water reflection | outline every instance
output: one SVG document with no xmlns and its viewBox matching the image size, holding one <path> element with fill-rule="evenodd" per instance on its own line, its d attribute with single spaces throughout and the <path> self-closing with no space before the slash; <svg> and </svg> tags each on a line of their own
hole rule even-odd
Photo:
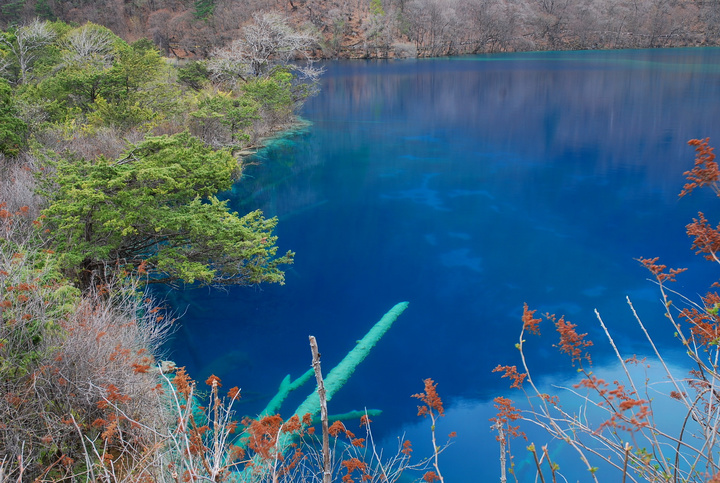
<svg viewBox="0 0 720 483">
<path fill-rule="evenodd" d="M 457 435 L 440 457 L 441 470 L 446 481 L 497 481 L 500 473 L 500 445 L 493 440 L 495 433 L 489 420 L 498 414 L 493 401 L 456 400 L 436 427 L 440 444 L 446 442 L 448 433 L 456 431 Z M 525 422 L 521 428 L 527 438 L 519 437 L 509 439 L 509 453 L 513 455 L 514 468 L 518 481 L 535 481 L 537 470 L 532 454 L 526 448 L 533 442 L 540 453 L 542 446 L 547 445 L 551 460 L 559 465 L 563 478 L 558 481 L 589 481 L 588 471 L 576 451 L 563 441 L 551 438 L 548 433 L 538 425 Z M 686 408 L 668 395 L 674 389 L 658 361 L 651 356 L 638 355 L 643 364 L 629 366 L 630 372 L 643 398 L 652 398 L 653 421 L 662 432 L 673 437 L 681 436 L 684 423 L 689 425 L 684 429 L 686 435 L 699 430 L 692 421 L 684 422 Z M 588 393 L 573 387 L 581 378 L 544 377 L 539 384 L 539 391 L 557 395 L 564 411 L 595 422 L 590 425 L 595 429 L 610 416 L 606 412 L 583 399 Z M 430 421 L 419 418 L 414 422 L 406 424 L 398 434 L 410 440 L 418 455 L 431 454 Z M 587 451 L 590 464 L 600 468 L 597 474 L 599 481 L 620 481 L 622 472 L 603 463 Z M 609 382 L 618 381 L 629 386 L 624 372 L 615 365 L 593 367 L 596 376 Z M 651 448 L 652 444 L 644 438 L 642 432 L 631 435 L 624 433 L 620 435 L 635 448 Z M 578 432 L 577 439 L 607 457 L 610 453 L 603 445 Z M 680 379 L 687 375 L 688 365 L 669 364 L 669 368 L 674 377 Z M 661 438 L 666 456 L 673 457 L 674 444 Z M 389 437 L 381 443 L 384 448 L 395 449 L 398 437 Z M 502 393 L 522 405 L 522 393 Z M 686 438 L 686 442 L 700 449 L 702 443 L 700 439 Z M 543 473 L 547 482 L 551 479 L 549 466 L 543 461 Z M 615 455 L 612 460 L 621 465 L 622 460 Z M 653 382 L 647 386 L 643 385 L 646 377 Z M 614 439 L 606 430 L 602 435 Z M 442 394 L 442 387 L 438 384 L 438 389 Z M 565 429 L 571 429 L 566 425 L 561 425 Z M 509 481 L 515 481 L 509 474 Z M 537 406 L 537 399 L 532 403 Z"/>
<path fill-rule="evenodd" d="M 634 257 L 661 256 L 669 265 L 689 267 L 692 275 L 679 277 L 678 289 L 692 295 L 703 291 L 716 277 L 711 267 L 692 255 L 683 228 L 699 208 L 717 218 L 711 194 L 699 194 L 678 203 L 682 172 L 691 167 L 693 152 L 685 144 L 688 138 L 710 136 L 720 141 L 720 49 L 526 54 L 393 62 L 329 63 L 321 95 L 308 104 L 304 114 L 313 124 L 306 130 L 263 151 L 228 197 L 239 212 L 260 208 L 269 216 L 279 216 L 280 251 L 296 250 L 296 264 L 288 269 L 286 286 L 178 293 L 170 295 L 177 307 L 188 310 L 172 348 L 175 359 L 202 380 L 213 370 L 249 395 L 242 409 L 251 415 L 263 407 L 287 372 L 296 377 L 309 367 L 308 334 L 316 335 L 328 369 L 338 362 L 386 310 L 403 300 L 411 305 L 332 402 L 333 413 L 368 407 L 385 411 L 375 424 L 380 436 L 393 435 L 415 420 L 415 402 L 408 396 L 421 390 L 424 377 L 438 380 L 450 409 L 484 407 L 506 384 L 489 371 L 499 363 L 517 364 L 515 348 L 523 301 L 540 310 L 566 315 L 594 340 L 603 340 L 592 309 L 598 308 L 619 342 L 630 350 L 642 347 L 640 334 L 624 301 L 628 293 L 662 343 L 672 344 L 672 333 L 664 331 L 658 295 Z M 557 364 L 549 330 L 543 343 L 530 349 L 538 373 L 562 379 L 566 367 Z M 467 437 L 482 448 L 496 448 L 484 415 L 477 415 L 478 430 Z M 609 358 L 609 349 L 600 345 L 596 357 L 599 364 Z"/>
</svg>

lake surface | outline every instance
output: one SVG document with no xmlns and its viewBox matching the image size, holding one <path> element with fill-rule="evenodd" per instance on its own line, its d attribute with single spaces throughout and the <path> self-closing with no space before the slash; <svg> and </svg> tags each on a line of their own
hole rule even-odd
<svg viewBox="0 0 720 483">
<path fill-rule="evenodd" d="M 325 373 L 335 365 L 388 309 L 402 300 L 411 304 L 330 404 L 331 414 L 368 407 L 384 410 L 374 421 L 374 435 L 394 447 L 397 437 L 406 432 L 419 454 L 429 452 L 429 421 L 420 421 L 412 394 L 423 391 L 422 379 L 433 377 L 448 412 L 437 428 L 441 435 L 457 430 L 456 442 L 440 458 L 446 482 L 498 480 L 500 452 L 487 419 L 493 416 L 492 399 L 501 393 L 520 399 L 492 369 L 499 364 L 520 364 L 515 347 L 524 302 L 541 312 L 564 314 L 595 342 L 595 364 L 612 372 L 612 360 L 593 311 L 598 308 L 623 352 L 648 353 L 624 298 L 628 295 L 661 344 L 673 351 L 672 331 L 666 328 L 657 290 L 635 258 L 659 256 L 670 267 L 688 267 L 675 288 L 694 298 L 717 279 L 717 269 L 693 254 L 683 228 L 701 209 L 714 224 L 720 216 L 716 201 L 708 191 L 678 201 L 684 171 L 692 167 L 695 152 L 685 143 L 692 138 L 710 137 L 720 146 L 720 49 L 502 54 L 440 59 L 327 63 L 320 95 L 310 100 L 302 112 L 310 127 L 261 151 L 228 198 L 240 213 L 259 208 L 269 216 L 279 216 L 279 247 L 297 252 L 296 263 L 287 269 L 286 285 L 231 289 L 226 292 L 198 290 L 172 294 L 169 299 L 184 317 L 169 350 L 173 359 L 201 381 L 213 372 L 229 387 L 239 384 L 245 397 L 238 411 L 253 415 L 263 408 L 286 373 L 296 378 L 310 367 L 309 334 L 318 337 Z M 529 341 L 528 356 L 539 381 L 562 384 L 574 375 L 568 360 L 552 347 L 556 337 L 548 326 L 541 338 Z M 310 384 L 285 406 L 288 413 L 313 389 Z M 516 462 L 522 473 L 525 441 L 515 444 Z"/>
</svg>

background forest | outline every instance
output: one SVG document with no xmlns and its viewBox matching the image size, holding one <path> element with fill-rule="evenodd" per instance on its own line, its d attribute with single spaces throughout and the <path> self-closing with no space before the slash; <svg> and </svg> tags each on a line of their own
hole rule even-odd
<svg viewBox="0 0 720 483">
<path fill-rule="evenodd" d="M 720 36 L 720 3 L 716 0 L 348 0 L 244 0 L 3 0 L 0 4 L 0 26 L 26 23 L 35 18 L 81 23 L 89 21 L 106 26 L 122 38 L 131 41 L 144 37 L 151 39 L 167 55 L 182 57 L 207 57 L 214 48 L 224 46 L 240 35 L 241 26 L 257 12 L 269 9 L 286 13 L 295 25 L 310 27 L 322 39 L 314 56 L 328 58 L 343 57 L 354 58 L 408 56 L 433 56 L 485 52 L 540 50 L 643 48 L 701 45 L 716 45 Z"/>
</svg>

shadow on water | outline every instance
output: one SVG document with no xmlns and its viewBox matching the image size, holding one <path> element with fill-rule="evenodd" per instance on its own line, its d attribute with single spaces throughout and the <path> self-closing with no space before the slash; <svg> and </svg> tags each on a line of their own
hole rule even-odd
<svg viewBox="0 0 720 483">
<path fill-rule="evenodd" d="M 312 123 L 306 130 L 271 145 L 257 154 L 238 184 L 226 195 L 237 212 L 261 208 L 267 216 L 278 216 L 279 247 L 297 252 L 296 263 L 287 269 L 286 285 L 236 288 L 223 292 L 195 290 L 168 295 L 179 312 L 187 311 L 169 351 L 200 381 L 213 373 L 245 391 L 244 413 L 253 415 L 262 408 L 287 373 L 296 378 L 310 366 L 308 335 L 316 335 L 327 370 L 338 362 L 380 317 L 397 302 L 408 300 L 411 305 L 331 403 L 331 412 L 377 407 L 385 413 L 376 419 L 376 437 L 391 441 L 395 434 L 418 431 L 415 401 L 409 396 L 422 390 L 422 379 L 432 376 L 449 409 L 442 426 L 459 433 L 457 441 L 443 456 L 449 462 L 448 481 L 475 481 L 498 476 L 496 443 L 489 429 L 493 396 L 506 392 L 506 382 L 490 371 L 498 364 L 519 364 L 515 345 L 524 301 L 540 312 L 564 314 L 598 343 L 594 353 L 597 365 L 613 362 L 592 310 L 598 309 L 624 352 L 647 351 L 624 298 L 628 294 L 662 345 L 673 345 L 672 332 L 664 330 L 659 296 L 635 258 L 660 256 L 668 265 L 691 268 L 679 280 L 677 289 L 693 297 L 717 278 L 711 267 L 693 254 L 683 228 L 701 208 L 711 218 L 716 211 L 708 192 L 678 201 L 683 172 L 692 166 L 693 152 L 686 144 L 687 139 L 707 136 L 720 140 L 720 49 L 676 50 L 521 54 L 382 62 L 329 62 L 320 95 L 306 105 L 303 116 Z M 572 376 L 572 368 L 556 355 L 549 326 L 541 339 L 528 348 L 536 373 L 549 382 Z M 483 467 L 463 465 L 480 452 L 492 455 Z"/>
</svg>

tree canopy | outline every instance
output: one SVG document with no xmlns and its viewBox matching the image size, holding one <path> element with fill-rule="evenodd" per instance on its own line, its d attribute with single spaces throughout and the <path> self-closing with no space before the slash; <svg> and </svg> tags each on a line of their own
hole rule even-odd
<svg viewBox="0 0 720 483">
<path fill-rule="evenodd" d="M 229 210 L 226 201 L 217 200 L 216 193 L 229 189 L 238 168 L 237 160 L 226 150 L 215 151 L 187 132 L 170 136 L 149 137 L 130 148 L 120 159 L 110 160 L 102 156 L 94 160 L 60 158 L 56 164 L 57 173 L 49 207 L 42 213 L 47 217 L 46 224 L 54 234 L 53 243 L 65 271 L 86 287 L 95 282 L 103 282 L 119 269 L 128 269 L 146 275 L 149 282 L 175 283 L 181 281 L 208 285 L 227 284 L 254 284 L 264 282 L 284 282 L 284 275 L 278 266 L 292 262 L 293 252 L 277 257 L 276 237 L 271 234 L 277 222 L 276 218 L 265 219 L 259 210 L 243 216 Z"/>
<path fill-rule="evenodd" d="M 282 265 L 293 262 L 291 251 L 279 257 L 273 233 L 277 220 L 256 211 L 243 215 L 234 212 L 216 195 L 229 189 L 240 173 L 239 154 L 265 137 L 292 124 L 296 110 L 313 91 L 319 71 L 311 69 L 312 77 L 287 65 L 293 52 L 313 40 L 308 34 L 296 34 L 281 15 L 257 16 L 256 34 L 281 33 L 284 40 L 271 45 L 272 68 L 268 68 L 268 56 L 258 56 L 259 68 L 251 76 L 214 76 L 212 59 L 178 69 L 165 59 L 147 38 L 129 44 L 104 26 L 89 23 L 79 26 L 37 20 L 0 33 L 0 154 L 13 163 L 29 163 L 28 172 L 40 166 L 42 158 L 51 162 L 45 172 L 44 201 L 33 200 L 32 214 L 43 209 L 46 243 L 55 251 L 62 272 L 82 288 L 113 281 L 127 273 L 142 275 L 150 283 L 231 284 L 283 283 Z M 31 193 L 33 188 L 13 186 L 7 189 Z M 252 35 L 239 44 L 247 53 Z M 247 66 L 244 58 L 232 58 L 238 65 Z M 197 2 L 197 6 L 211 7 L 214 2 Z"/>
<path fill-rule="evenodd" d="M 25 141 L 25 135 L 27 131 L 27 126 L 22 120 L 17 117 L 17 112 L 15 108 L 10 86 L 4 79 L 0 79 L 0 153 L 8 155 L 17 155 Z"/>
</svg>

